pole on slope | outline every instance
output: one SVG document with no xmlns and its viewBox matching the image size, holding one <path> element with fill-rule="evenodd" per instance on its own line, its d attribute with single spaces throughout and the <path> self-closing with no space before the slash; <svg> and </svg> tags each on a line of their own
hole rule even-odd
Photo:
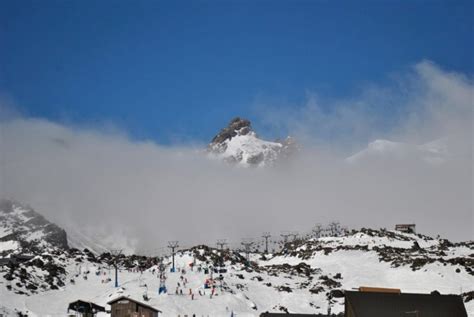
<svg viewBox="0 0 474 317">
<path fill-rule="evenodd" d="M 244 246 L 245 249 L 246 257 L 247 262 L 249 262 L 250 247 L 253 246 L 254 242 L 249 240 L 245 240 L 240 243 Z"/>
<path fill-rule="evenodd" d="M 119 250 L 111 250 L 111 254 L 113 255 L 114 259 L 113 263 L 115 271 L 115 285 L 116 289 L 119 285 L 118 282 L 118 265 L 117 260 L 120 255 L 121 255 L 122 251 L 121 249 Z"/>
<path fill-rule="evenodd" d="M 177 241 L 169 241 L 168 244 L 168 249 L 169 247 L 172 251 L 172 267 L 171 272 L 175 272 L 175 249 L 178 248 L 179 244 L 179 242 Z"/>
<path fill-rule="evenodd" d="M 312 229 L 313 234 L 315 238 L 320 238 L 321 236 L 321 234 L 323 230 L 323 226 L 319 223 L 317 223 Z"/>
<path fill-rule="evenodd" d="M 225 246 L 227 245 L 226 239 L 218 239 L 216 243 L 220 248 L 221 252 L 219 254 L 219 267 L 218 269 L 220 273 L 220 271 L 224 265 L 223 253 L 224 247 Z"/>
<path fill-rule="evenodd" d="M 287 232 L 283 232 L 279 235 L 283 238 L 283 242 L 285 245 L 288 241 L 288 239 L 292 234 Z"/>
<path fill-rule="evenodd" d="M 225 245 L 227 245 L 226 239 L 218 239 L 216 243 L 220 248 L 221 251 L 223 251 Z"/>
<path fill-rule="evenodd" d="M 292 236 L 292 240 L 293 242 L 297 240 L 299 234 L 297 233 L 299 232 L 292 232 L 291 231 L 290 236 Z"/>
<path fill-rule="evenodd" d="M 264 232 L 262 236 L 265 240 L 265 253 L 268 254 L 268 240 L 271 236 L 269 232 Z"/>
</svg>

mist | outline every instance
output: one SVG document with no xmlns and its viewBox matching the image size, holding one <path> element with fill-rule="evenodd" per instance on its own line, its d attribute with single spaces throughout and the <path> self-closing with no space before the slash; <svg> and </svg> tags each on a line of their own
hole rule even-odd
<svg viewBox="0 0 474 317">
<path fill-rule="evenodd" d="M 341 100 L 319 100 L 315 91 L 309 94 L 307 102 L 296 111 L 285 108 L 259 107 L 260 119 L 263 125 L 283 128 L 300 142 L 301 150 L 288 161 L 269 168 L 242 168 L 209 158 L 202 143 L 166 146 L 150 141 L 135 140 L 127 136 L 127 132 L 101 127 L 83 127 L 2 111 L 0 138 L 0 190 L 1 196 L 29 204 L 49 219 L 67 227 L 87 232 L 100 232 L 106 244 L 126 244 L 128 249 L 144 253 L 153 253 L 166 245 L 168 240 L 179 240 L 181 244 L 214 243 L 216 239 L 225 238 L 237 244 L 241 238 L 259 237 L 264 230 L 277 235 L 284 230 L 308 232 L 314 224 L 337 220 L 351 228 L 370 227 L 391 229 L 397 223 L 416 223 L 419 232 L 448 238 L 456 241 L 473 239 L 473 168 L 472 164 L 473 132 L 472 128 L 474 85 L 469 75 L 449 72 L 425 60 L 392 80 L 388 86 L 372 85 L 356 96 Z M 427 164 L 414 155 L 408 155 L 402 159 L 382 158 L 350 165 L 344 158 L 366 147 L 368 142 L 380 138 L 417 145 L 440 139 L 446 143 L 448 158 L 440 164 Z M 382 107 L 394 107 L 393 119 L 381 118 Z M 330 111 L 322 111 L 324 102 L 330 102 Z"/>
</svg>

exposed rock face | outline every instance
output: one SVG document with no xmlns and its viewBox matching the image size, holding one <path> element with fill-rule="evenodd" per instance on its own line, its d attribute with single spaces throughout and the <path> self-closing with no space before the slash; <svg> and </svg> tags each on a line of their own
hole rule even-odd
<svg viewBox="0 0 474 317">
<path fill-rule="evenodd" d="M 275 164 L 278 160 L 287 159 L 298 150 L 297 145 L 294 139 L 289 137 L 282 141 L 278 140 L 274 142 L 262 140 L 257 135 L 252 129 L 250 121 L 237 117 L 230 121 L 227 127 L 223 128 L 212 140 L 208 147 L 208 152 L 215 157 L 231 163 L 235 163 L 246 166 L 267 166 Z"/>
<path fill-rule="evenodd" d="M 10 200 L 2 199 L 0 202 L 0 241 L 5 243 L 9 242 L 12 246 L 15 245 L 19 246 L 23 252 L 34 252 L 49 247 L 53 247 L 65 250 L 69 248 L 67 241 L 67 235 L 64 229 L 49 221 L 31 208 Z"/>
<path fill-rule="evenodd" d="M 243 119 L 237 117 L 232 119 L 228 126 L 222 129 L 212 140 L 210 146 L 214 145 L 218 145 L 223 143 L 227 140 L 229 140 L 238 135 L 247 135 L 251 130 L 251 124 L 249 120 Z"/>
</svg>

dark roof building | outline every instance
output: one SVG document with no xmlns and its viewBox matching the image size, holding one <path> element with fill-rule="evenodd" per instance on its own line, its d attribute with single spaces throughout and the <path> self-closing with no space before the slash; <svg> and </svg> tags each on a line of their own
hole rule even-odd
<svg viewBox="0 0 474 317">
<path fill-rule="evenodd" d="M 0 266 L 12 264 L 22 263 L 30 260 L 34 258 L 34 256 L 32 255 L 17 254 L 13 254 L 9 256 L 11 257 L 4 257 L 0 258 Z"/>
<path fill-rule="evenodd" d="M 99 312 L 105 312 L 105 308 L 94 303 L 82 300 L 77 300 L 77 301 L 70 303 L 68 307 L 68 311 L 66 312 L 74 311 L 85 317 L 94 316 Z"/>
<path fill-rule="evenodd" d="M 108 303 L 111 307 L 111 317 L 156 317 L 162 312 L 153 307 L 133 299 L 125 296 L 121 296 L 110 301 Z"/>
<path fill-rule="evenodd" d="M 305 314 L 279 313 L 269 313 L 268 312 L 260 314 L 260 317 L 338 317 L 340 316 L 341 317 L 345 315 L 334 315 L 314 314 Z"/>
<path fill-rule="evenodd" d="M 455 295 L 425 294 L 370 292 L 345 291 L 345 317 L 378 317 L 382 316 L 387 317 L 467 317 L 467 313 L 462 300 L 461 296 Z"/>
<path fill-rule="evenodd" d="M 396 224 L 395 229 L 397 231 L 408 233 L 416 233 L 416 224 Z"/>
</svg>

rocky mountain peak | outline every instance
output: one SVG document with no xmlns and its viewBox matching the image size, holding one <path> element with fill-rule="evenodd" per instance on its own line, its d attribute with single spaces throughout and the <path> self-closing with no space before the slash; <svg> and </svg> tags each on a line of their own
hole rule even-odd
<svg viewBox="0 0 474 317">
<path fill-rule="evenodd" d="M 259 138 L 252 128 L 249 120 L 238 117 L 236 117 L 214 137 L 208 146 L 208 152 L 213 156 L 231 163 L 236 163 L 246 166 L 265 166 L 272 165 L 278 160 L 289 157 L 297 147 L 294 139 L 290 137 L 283 140 L 271 141 L 267 141 Z"/>
<path fill-rule="evenodd" d="M 252 131 L 251 124 L 249 120 L 240 118 L 241 117 L 234 117 L 230 122 L 227 127 L 223 128 L 212 140 L 210 146 L 219 144 L 231 139 L 238 135 L 246 135 Z"/>
</svg>

